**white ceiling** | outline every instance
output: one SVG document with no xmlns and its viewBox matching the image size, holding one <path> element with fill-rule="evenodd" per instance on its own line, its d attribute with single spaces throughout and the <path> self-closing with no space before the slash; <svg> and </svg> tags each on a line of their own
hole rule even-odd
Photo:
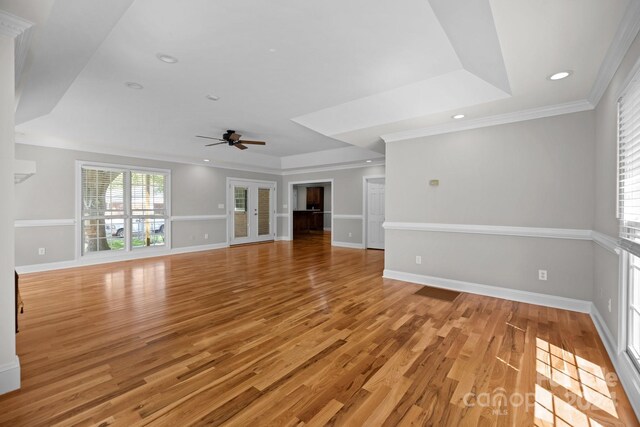
<svg viewBox="0 0 640 427">
<path fill-rule="evenodd" d="M 463 112 L 468 119 L 587 99 L 630 0 L 468 0 L 463 8 L 448 0 L 363 1 L 237 0 L 232 2 L 155 0 L 0 0 L 0 8 L 37 23 L 21 86 L 16 115 L 19 142 L 190 162 L 212 159 L 210 164 L 276 170 L 383 159 L 384 146 L 379 136 L 450 123 L 452 114 Z M 249 139 L 265 139 L 269 144 L 242 151 L 224 145 L 206 148 L 197 135 L 221 136 L 225 129 L 234 129 Z M 566 68 L 574 71 L 572 77 L 555 83 L 545 77 Z M 165 64 L 155 57 L 160 52 L 179 58 L 178 64 Z M 125 81 L 143 84 L 142 91 L 125 87 Z M 206 99 L 207 93 L 221 97 L 217 102 Z"/>
</svg>

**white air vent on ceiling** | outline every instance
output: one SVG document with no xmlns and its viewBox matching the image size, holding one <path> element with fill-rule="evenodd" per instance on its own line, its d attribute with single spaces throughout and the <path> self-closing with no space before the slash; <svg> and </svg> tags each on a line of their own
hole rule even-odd
<svg viewBox="0 0 640 427">
<path fill-rule="evenodd" d="M 36 165 L 35 161 L 21 160 L 14 160 L 14 180 L 15 184 L 21 183 L 36 173 Z"/>
</svg>

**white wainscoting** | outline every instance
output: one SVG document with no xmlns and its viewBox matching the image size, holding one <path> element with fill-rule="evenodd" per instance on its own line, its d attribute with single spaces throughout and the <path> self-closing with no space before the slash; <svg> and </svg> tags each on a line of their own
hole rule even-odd
<svg viewBox="0 0 640 427">
<path fill-rule="evenodd" d="M 359 215 L 341 214 L 332 214 L 332 218 L 335 219 L 350 219 L 361 220 L 363 219 L 363 215 Z"/>
<path fill-rule="evenodd" d="M 172 221 L 196 221 L 217 220 L 226 220 L 228 215 L 185 215 L 183 216 L 171 216 L 170 219 Z"/>
<path fill-rule="evenodd" d="M 17 228 L 36 227 L 68 226 L 72 226 L 76 224 L 75 219 L 43 219 L 41 220 L 15 220 L 13 225 Z"/>
<path fill-rule="evenodd" d="M 592 240 L 592 230 L 584 229 L 575 229 L 553 228 L 501 226 L 489 225 L 455 224 L 431 223 L 395 222 L 384 222 L 383 227 L 387 230 L 396 230 L 437 232 L 498 235 L 528 237 L 559 238 L 564 239 L 587 240 Z"/>
</svg>

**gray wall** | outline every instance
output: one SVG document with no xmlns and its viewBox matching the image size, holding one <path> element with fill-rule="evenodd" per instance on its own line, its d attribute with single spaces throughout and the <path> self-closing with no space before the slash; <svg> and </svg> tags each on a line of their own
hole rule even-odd
<svg viewBox="0 0 640 427">
<path fill-rule="evenodd" d="M 328 181 L 333 179 L 333 204 L 331 208 L 332 215 L 363 215 L 362 201 L 363 193 L 363 176 L 385 175 L 385 166 L 372 166 L 367 167 L 298 174 L 283 176 L 282 191 L 282 202 L 280 206 L 284 212 L 288 210 L 282 207 L 288 203 L 289 183 L 303 181 Z M 333 241 L 357 244 L 362 244 L 362 219 L 345 219 L 333 218 Z"/>
<path fill-rule="evenodd" d="M 37 174 L 15 187 L 15 220 L 74 219 L 76 214 L 75 176 L 76 172 L 76 160 L 167 169 L 171 170 L 171 216 L 206 215 L 225 215 L 226 208 L 218 208 L 218 204 L 226 204 L 226 177 L 277 181 L 277 193 L 281 192 L 282 180 L 280 176 L 201 166 L 76 151 L 16 144 L 16 159 L 35 160 L 37 167 Z M 73 260 L 75 255 L 75 226 L 57 226 L 53 227 L 28 227 L 15 229 L 16 245 L 16 266 Z M 191 220 L 187 221 L 174 221 L 172 225 L 172 248 L 179 248 L 220 243 L 226 242 L 226 220 Z M 37 255 L 40 247 L 46 247 L 46 255 Z M 282 197 L 278 193 L 278 204 Z"/>
<path fill-rule="evenodd" d="M 594 185 L 594 111 L 585 112 L 447 134 L 387 144 L 386 217 L 387 222 L 441 223 L 558 228 L 591 229 L 593 223 Z M 387 230 L 385 268 L 392 270 L 581 299 L 590 299 L 593 291 L 592 247 L 590 242 L 572 240 L 413 231 Z M 537 281 L 537 269 L 547 269 L 548 281 Z M 434 188 L 428 185 L 430 179 L 440 179 L 440 185 Z M 415 264 L 415 255 L 422 255 L 422 265 Z"/>
<path fill-rule="evenodd" d="M 637 36 L 598 105 L 596 109 L 595 183 L 594 230 L 601 232 L 615 238 L 618 234 L 618 221 L 616 217 L 617 147 L 617 101 L 634 66 L 640 58 L 640 36 Z M 618 319 L 620 315 L 619 302 L 619 283 L 618 270 L 619 260 L 617 255 L 599 246 L 595 246 L 594 251 L 595 260 L 593 264 L 595 279 L 594 302 L 605 321 L 614 338 L 618 339 Z M 608 299 L 612 299 L 612 312 L 608 311 Z"/>
</svg>

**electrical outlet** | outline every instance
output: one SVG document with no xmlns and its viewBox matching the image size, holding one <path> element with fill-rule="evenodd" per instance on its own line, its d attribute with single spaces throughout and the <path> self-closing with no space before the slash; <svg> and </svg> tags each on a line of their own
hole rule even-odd
<svg viewBox="0 0 640 427">
<path fill-rule="evenodd" d="M 287 209 L 288 207 L 288 205 L 287 204 L 283 204 L 283 209 Z"/>
<path fill-rule="evenodd" d="M 38 254 L 41 255 L 45 255 L 46 253 L 46 249 L 44 248 L 39 248 L 38 250 Z"/>
<path fill-rule="evenodd" d="M 611 314 L 612 310 L 612 301 L 610 298 L 608 301 L 608 310 Z"/>
<path fill-rule="evenodd" d="M 209 234 L 207 233 L 204 234 L 204 238 L 206 241 L 209 237 Z"/>
<path fill-rule="evenodd" d="M 547 270 L 538 270 L 538 279 L 541 281 L 546 281 L 547 279 Z"/>
<path fill-rule="evenodd" d="M 219 203 L 218 205 L 218 209 L 224 209 L 225 207 L 224 203 Z"/>
<path fill-rule="evenodd" d="M 422 264 L 422 257 L 420 256 L 416 256 L 415 259 L 416 264 Z"/>
<path fill-rule="evenodd" d="M 352 237 L 352 232 L 349 232 L 348 235 L 348 237 Z"/>
</svg>

